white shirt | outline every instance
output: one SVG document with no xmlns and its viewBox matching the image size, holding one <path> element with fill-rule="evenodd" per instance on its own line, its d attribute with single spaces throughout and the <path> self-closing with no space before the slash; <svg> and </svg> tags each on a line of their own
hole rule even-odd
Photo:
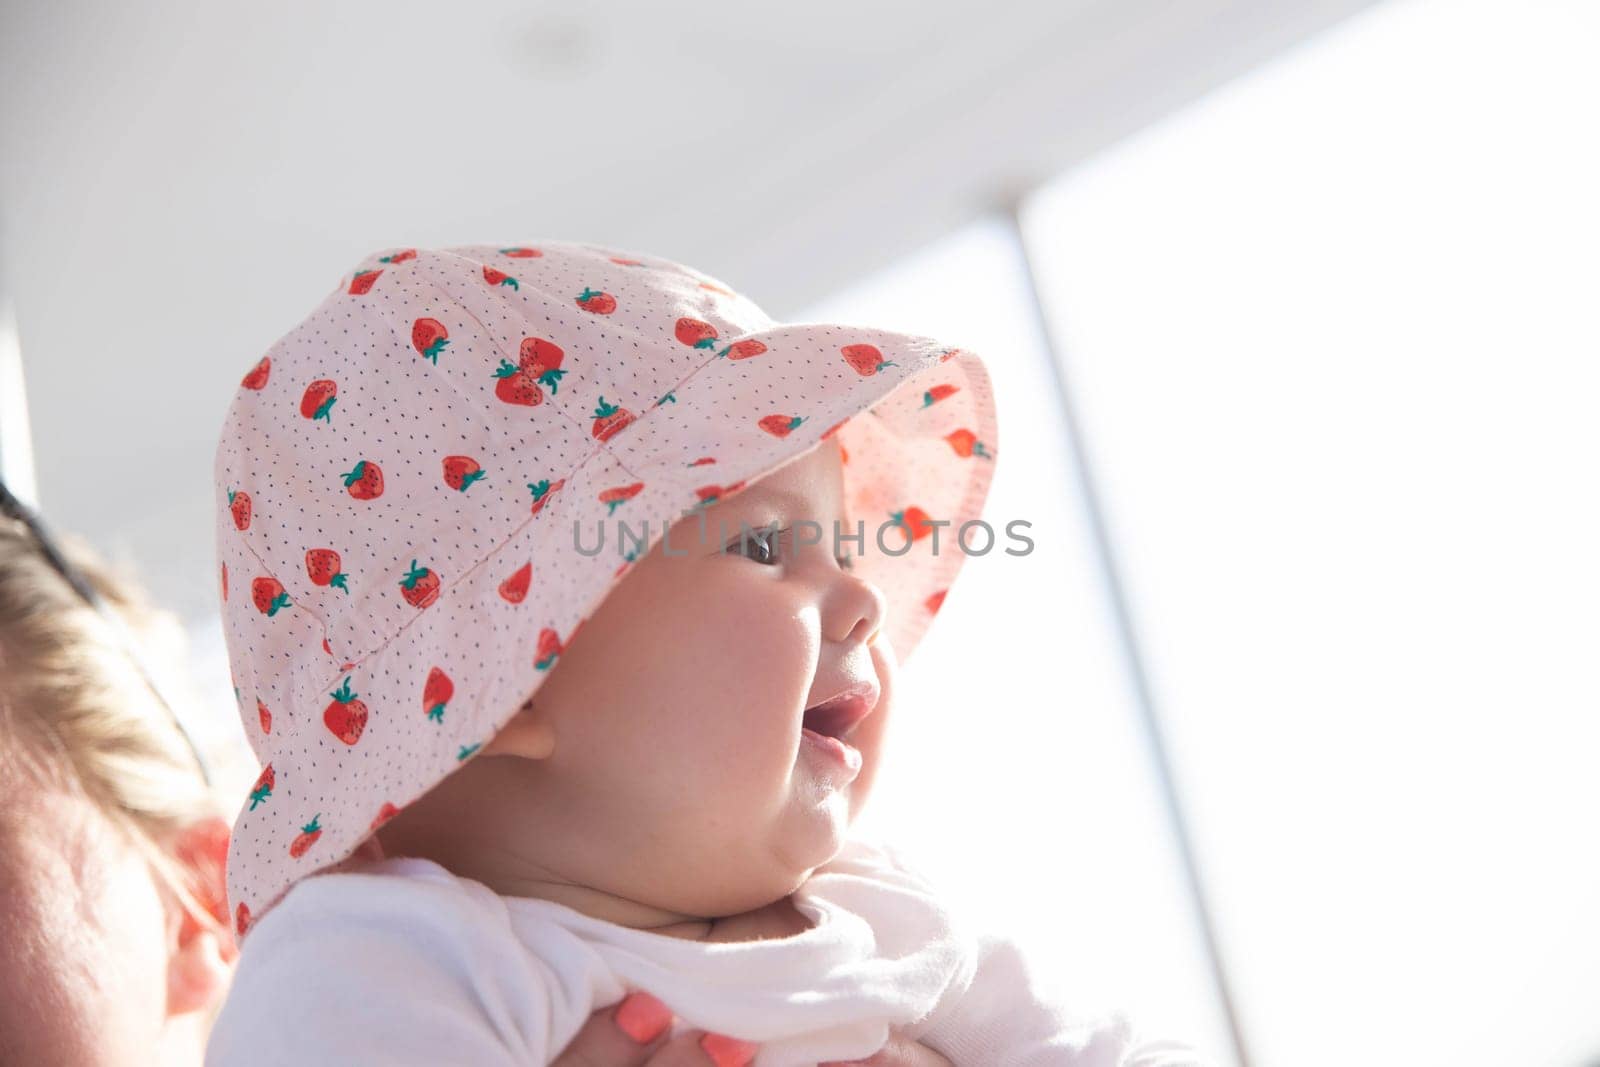
<svg viewBox="0 0 1600 1067">
<path fill-rule="evenodd" d="M 1076 1017 L 1046 999 L 1019 948 L 1006 939 L 960 930 L 922 879 L 890 847 L 853 840 L 796 891 L 792 902 L 814 927 L 794 936 L 747 942 L 699 942 L 621 926 L 547 900 L 502 896 L 427 859 L 398 857 L 304 879 L 255 924 L 244 943 L 230 991 L 210 1035 L 206 1067 L 297 1064 L 542 1065 L 552 1062 L 594 1012 L 641 988 L 660 998 L 676 1015 L 673 1032 L 705 1029 L 760 1044 L 753 1067 L 813 1067 L 821 1061 L 863 1059 L 882 1047 L 892 1030 L 941 1052 L 959 1067 L 1191 1067 L 1204 1063 L 1191 1049 L 1171 1042 L 1135 1042 L 1129 1020 L 1120 1013 Z"/>
</svg>

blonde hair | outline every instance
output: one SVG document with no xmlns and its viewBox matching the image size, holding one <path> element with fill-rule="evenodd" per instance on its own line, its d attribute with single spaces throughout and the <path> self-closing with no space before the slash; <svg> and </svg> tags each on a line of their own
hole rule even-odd
<svg viewBox="0 0 1600 1067">
<path fill-rule="evenodd" d="M 125 841 L 145 857 L 153 873 L 191 917 L 226 941 L 233 933 L 196 894 L 197 882 L 192 870 L 210 863 L 209 875 L 221 878 L 220 864 L 205 855 L 184 862 L 170 848 L 182 828 L 205 817 L 230 818 L 231 810 L 217 790 L 206 783 L 178 727 L 128 655 L 112 625 L 80 597 L 43 554 L 23 523 L 0 515 L 0 787 L 49 789 L 89 800 Z M 169 701 L 189 692 L 169 665 L 185 663 L 185 632 L 172 614 L 154 609 L 134 579 L 118 573 L 77 537 L 60 536 L 57 549 L 85 577 L 136 640 L 142 659 L 161 676 Z M 11 805 L 0 803 L 0 823 Z"/>
</svg>

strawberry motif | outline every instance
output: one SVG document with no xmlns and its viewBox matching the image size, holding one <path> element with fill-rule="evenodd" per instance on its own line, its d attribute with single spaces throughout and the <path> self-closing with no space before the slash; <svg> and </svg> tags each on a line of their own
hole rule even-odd
<svg viewBox="0 0 1600 1067">
<path fill-rule="evenodd" d="M 944 350 L 941 354 L 939 362 L 941 363 L 947 361 L 962 350 L 955 348 Z"/>
<path fill-rule="evenodd" d="M 495 390 L 496 397 L 504 403 L 526 406 L 536 406 L 542 403 L 544 395 L 534 379 L 525 373 L 522 369 L 503 358 L 493 376 L 497 379 Z"/>
<path fill-rule="evenodd" d="M 904 526 L 910 534 L 910 541 L 915 541 L 927 535 L 933 528 L 927 515 L 923 510 L 914 506 L 891 514 L 890 519 L 893 524 Z"/>
<path fill-rule="evenodd" d="M 258 697 L 257 702 L 259 723 L 263 733 L 270 734 L 271 730 L 272 718 L 270 711 L 262 701 Z"/>
<path fill-rule="evenodd" d="M 300 410 L 303 417 L 314 420 L 321 419 L 331 422 L 330 412 L 336 401 L 337 385 L 333 380 L 323 379 L 312 382 L 308 387 L 302 397 Z"/>
<path fill-rule="evenodd" d="M 876 347 L 869 344 L 855 344 L 842 347 L 840 351 L 847 362 L 857 373 L 864 377 L 873 375 L 885 368 L 896 364 L 882 360 L 882 352 Z"/>
<path fill-rule="evenodd" d="M 520 288 L 518 279 L 486 265 L 483 268 L 483 275 L 487 283 L 492 286 L 509 285 L 514 291 Z"/>
<path fill-rule="evenodd" d="M 638 494 L 644 487 L 644 483 L 636 482 L 625 486 L 609 488 L 602 491 L 598 494 L 598 500 L 608 505 L 608 515 L 613 514 L 617 506 Z"/>
<path fill-rule="evenodd" d="M 534 663 L 536 669 L 542 671 L 547 669 L 554 664 L 562 650 L 562 646 L 556 631 L 547 627 L 542 629 L 538 637 Z"/>
<path fill-rule="evenodd" d="M 731 360 L 741 360 L 760 355 L 768 351 L 767 346 L 761 341 L 754 339 L 745 339 L 728 346 L 720 353 L 718 357 L 725 357 Z"/>
<path fill-rule="evenodd" d="M 381 270 L 363 270 L 355 273 L 350 283 L 348 290 L 349 295 L 364 295 L 370 291 L 377 278 L 382 272 Z"/>
<path fill-rule="evenodd" d="M 348 593 L 347 578 L 341 571 L 342 562 L 338 553 L 329 548 L 309 549 L 304 557 L 309 578 L 315 585 L 336 588 Z"/>
<path fill-rule="evenodd" d="M 849 463 L 849 452 L 841 442 L 839 446 L 841 465 Z"/>
<path fill-rule="evenodd" d="M 957 455 L 964 457 L 976 455 L 983 458 L 992 458 L 991 454 L 970 429 L 962 428 L 947 434 L 943 437 L 950 445 Z"/>
<path fill-rule="evenodd" d="M 245 934 L 251 923 L 251 915 L 248 907 L 245 903 L 241 902 L 237 905 L 235 922 L 237 934 L 241 937 Z"/>
<path fill-rule="evenodd" d="M 333 701 L 324 709 L 323 721 L 328 730 L 337 738 L 347 745 L 356 745 L 364 730 L 368 716 L 368 707 L 350 690 L 350 678 L 347 677 L 339 689 L 331 694 Z"/>
<path fill-rule="evenodd" d="M 674 391 L 669 391 L 656 400 L 652 406 L 659 406 L 664 403 L 677 403 Z"/>
<path fill-rule="evenodd" d="M 417 319 L 413 325 L 412 338 L 413 345 L 423 357 L 428 359 L 436 365 L 438 356 L 448 342 L 448 332 L 442 323 L 433 318 L 423 317 Z"/>
<path fill-rule="evenodd" d="M 514 258 L 531 258 L 542 257 L 543 253 L 536 249 L 521 247 L 516 247 L 498 250 L 502 254 Z"/>
<path fill-rule="evenodd" d="M 483 478 L 485 473 L 474 458 L 463 456 L 448 456 L 443 459 L 443 478 L 446 485 L 453 489 L 463 492 L 475 482 Z"/>
<path fill-rule="evenodd" d="M 383 493 L 384 484 L 382 472 L 378 465 L 365 460 L 360 460 L 352 471 L 342 475 L 345 486 L 352 497 L 361 500 L 375 499 Z"/>
<path fill-rule="evenodd" d="M 704 456 L 693 461 L 687 466 L 694 467 L 713 464 L 716 462 L 714 457 Z"/>
<path fill-rule="evenodd" d="M 427 719 L 441 723 L 448 702 L 453 696 L 454 690 L 453 683 L 439 667 L 433 667 L 427 676 L 422 695 L 422 703 Z"/>
<path fill-rule="evenodd" d="M 780 438 L 785 437 L 793 430 L 799 427 L 806 419 L 787 415 L 775 414 L 766 416 L 759 420 L 758 426 L 766 432 Z"/>
<path fill-rule="evenodd" d="M 924 392 L 922 407 L 927 407 L 938 401 L 942 400 L 959 391 L 959 387 L 951 384 L 939 384 L 932 387 Z"/>
<path fill-rule="evenodd" d="M 262 390 L 268 382 L 271 364 L 270 358 L 264 356 L 243 379 L 241 383 L 242 387 L 253 390 Z"/>
<path fill-rule="evenodd" d="M 406 249 L 402 251 L 388 256 L 380 257 L 380 261 L 385 263 L 396 264 L 417 258 L 415 249 Z"/>
<path fill-rule="evenodd" d="M 576 299 L 577 306 L 592 313 L 606 315 L 610 314 L 616 309 L 616 300 L 612 295 L 603 291 L 586 288 Z"/>
<path fill-rule="evenodd" d="M 563 486 L 566 479 L 562 478 L 552 485 L 546 480 L 542 480 L 537 483 L 529 483 L 528 488 L 532 491 L 534 499 L 532 507 L 531 514 L 537 515 L 552 494 Z"/>
<path fill-rule="evenodd" d="M 626 266 L 642 266 L 641 261 L 633 259 L 618 257 L 609 257 L 611 262 Z"/>
<path fill-rule="evenodd" d="M 271 577 L 258 577 L 252 581 L 252 598 L 255 605 L 260 612 L 270 617 L 283 608 L 290 605 L 291 601 L 280 582 Z"/>
<path fill-rule="evenodd" d="M 730 495 L 742 488 L 746 482 L 742 480 L 729 486 L 711 485 L 701 487 L 694 490 L 699 498 L 694 508 L 707 507 L 724 496 Z"/>
<path fill-rule="evenodd" d="M 401 582 L 403 596 L 408 603 L 419 609 L 427 608 L 437 599 L 440 589 L 440 580 L 436 573 L 425 567 L 419 568 L 414 558 L 407 574 Z"/>
<path fill-rule="evenodd" d="M 846 419 L 835 424 L 821 434 L 820 439 L 824 440 L 830 437 L 846 424 L 850 420 Z"/>
<path fill-rule="evenodd" d="M 498 591 L 500 596 L 509 603 L 520 604 L 524 599 L 530 586 L 531 578 L 531 563 L 526 563 L 500 584 Z"/>
<path fill-rule="evenodd" d="M 275 774 L 272 766 L 269 762 L 264 768 L 258 777 L 249 794 L 250 810 L 254 810 L 257 805 L 270 797 L 275 781 Z"/>
<path fill-rule="evenodd" d="M 924 602 L 925 607 L 929 613 L 937 613 L 941 606 L 949 589 L 940 590 L 926 598 Z"/>
<path fill-rule="evenodd" d="M 247 530 L 250 525 L 252 514 L 252 502 L 250 496 L 244 491 L 237 491 L 229 489 L 228 494 L 229 505 L 236 528 L 241 531 Z"/>
<path fill-rule="evenodd" d="M 290 845 L 289 851 L 292 858 L 298 858 L 304 855 L 320 836 L 321 830 L 318 820 L 320 813 L 304 826 L 301 832 Z"/>
<path fill-rule="evenodd" d="M 322 641 L 322 647 L 325 653 L 331 656 L 332 654 L 331 648 L 326 637 Z"/>
<path fill-rule="evenodd" d="M 221 565 L 221 596 L 223 601 L 226 602 L 228 598 L 228 574 L 226 562 Z"/>
<path fill-rule="evenodd" d="M 519 348 L 519 366 L 522 371 L 541 385 L 548 386 L 553 394 L 558 392 L 557 385 L 566 371 L 560 369 L 564 358 L 564 350 L 552 342 L 543 338 L 529 337 L 523 340 Z"/>
<path fill-rule="evenodd" d="M 593 436 L 602 441 L 606 441 L 634 421 L 635 415 L 627 409 L 607 403 L 602 395 L 599 405 L 594 412 L 594 421 L 592 429 Z"/>
<path fill-rule="evenodd" d="M 375 830 L 398 814 L 400 809 L 391 802 L 385 801 L 369 826 L 369 832 Z"/>
<path fill-rule="evenodd" d="M 719 335 L 717 329 L 709 323 L 690 317 L 682 317 L 677 320 L 675 327 L 675 337 L 684 345 L 702 349 L 713 348 Z"/>
<path fill-rule="evenodd" d="M 458 752 L 458 761 L 464 761 L 480 748 L 482 743 L 480 742 L 469 745 L 463 745 Z"/>
</svg>

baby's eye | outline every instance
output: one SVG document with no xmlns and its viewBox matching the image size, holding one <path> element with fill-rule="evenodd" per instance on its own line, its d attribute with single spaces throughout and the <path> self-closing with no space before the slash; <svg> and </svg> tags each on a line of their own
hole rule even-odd
<svg viewBox="0 0 1600 1067">
<path fill-rule="evenodd" d="M 764 528 L 753 530 L 737 538 L 728 546 L 760 563 L 769 565 L 775 561 L 778 539 L 783 531 Z M 756 554 L 749 555 L 750 551 Z"/>
</svg>

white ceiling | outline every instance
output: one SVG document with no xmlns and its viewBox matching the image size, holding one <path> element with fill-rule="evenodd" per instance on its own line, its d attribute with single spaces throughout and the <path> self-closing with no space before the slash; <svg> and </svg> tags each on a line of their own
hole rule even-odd
<svg viewBox="0 0 1600 1067">
<path fill-rule="evenodd" d="M 6 0 L 0 44 L 0 295 L 13 303 L 26 376 L 40 502 L 49 520 L 137 563 L 164 602 L 191 617 L 213 610 L 210 461 L 225 406 L 245 369 L 367 251 L 393 245 L 578 239 L 669 256 L 733 281 L 781 319 L 1080 160 L 1372 0 L 1115 0 L 852 3 L 824 0 L 797 9 L 724 0 L 672 5 L 636 2 L 578 7 L 493 0 L 444 6 L 413 0 L 273 3 Z"/>
</svg>

